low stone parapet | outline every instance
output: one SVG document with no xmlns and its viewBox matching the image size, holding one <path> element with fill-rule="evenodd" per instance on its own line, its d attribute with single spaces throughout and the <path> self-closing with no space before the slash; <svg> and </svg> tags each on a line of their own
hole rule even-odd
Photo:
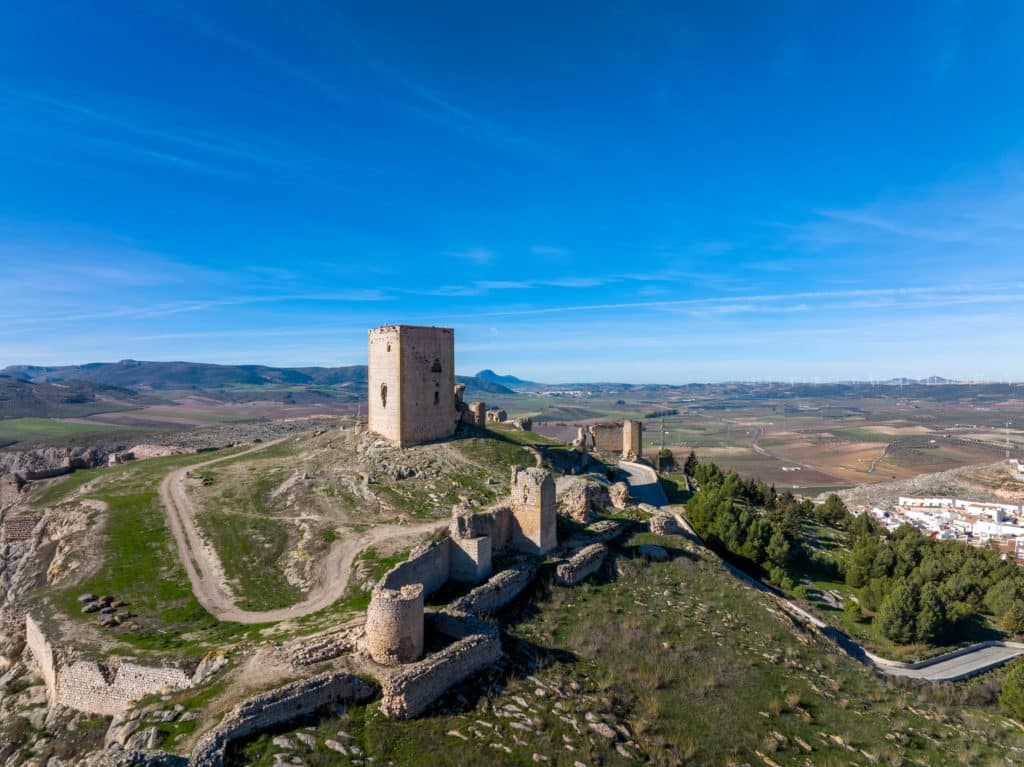
<svg viewBox="0 0 1024 767">
<path fill-rule="evenodd" d="M 307 715 L 329 705 L 341 702 L 363 702 L 372 696 L 373 688 L 369 683 L 351 674 L 329 672 L 258 695 L 237 706 L 226 715 L 219 725 L 202 736 L 193 750 L 190 761 L 191 767 L 222 767 L 226 748 L 232 742 Z"/>
<path fill-rule="evenodd" d="M 476 615 L 492 613 L 505 606 L 518 596 L 531 582 L 536 572 L 535 567 L 524 563 L 502 571 L 493 576 L 485 583 L 452 602 L 448 608 L 448 612 Z"/>
<path fill-rule="evenodd" d="M 439 613 L 429 615 L 429 630 L 458 639 L 453 644 L 394 675 L 383 680 L 381 712 L 390 718 L 407 719 L 419 716 L 443 693 L 487 666 L 496 662 L 503 655 L 497 628 L 488 623 L 465 616 L 456 616 Z"/>
<path fill-rule="evenodd" d="M 559 585 L 568 586 L 574 586 L 599 570 L 607 553 L 607 548 L 602 544 L 592 544 L 583 548 L 569 559 L 557 565 L 555 575 L 555 580 Z"/>
</svg>

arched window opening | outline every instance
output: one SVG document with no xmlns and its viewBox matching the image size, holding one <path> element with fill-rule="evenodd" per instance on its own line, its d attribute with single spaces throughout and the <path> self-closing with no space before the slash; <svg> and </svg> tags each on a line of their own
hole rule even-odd
<svg viewBox="0 0 1024 767">
<path fill-rule="evenodd" d="M 439 405 L 439 391 L 435 390 L 434 395 L 434 405 L 437 406 Z"/>
<path fill-rule="evenodd" d="M 387 384 L 382 384 L 380 388 L 381 406 L 386 408 L 387 402 Z"/>
<path fill-rule="evenodd" d="M 442 373 L 442 368 L 440 360 L 438 358 L 434 358 L 433 363 L 431 367 L 431 373 Z"/>
</svg>

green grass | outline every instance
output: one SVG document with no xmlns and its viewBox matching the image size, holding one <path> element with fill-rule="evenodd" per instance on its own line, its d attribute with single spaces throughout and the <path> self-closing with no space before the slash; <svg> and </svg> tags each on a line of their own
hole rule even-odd
<svg viewBox="0 0 1024 767">
<path fill-rule="evenodd" d="M 205 539 L 209 541 L 217 553 L 236 599 L 236 604 L 242 609 L 258 611 L 289 607 L 302 599 L 302 591 L 288 582 L 283 573 L 284 556 L 288 553 L 290 541 L 286 525 L 272 516 L 265 500 L 274 487 L 280 484 L 285 469 L 278 467 L 264 469 L 250 468 L 250 476 L 244 486 L 245 492 L 241 499 L 222 495 L 220 503 L 208 503 L 206 508 L 196 514 L 196 523 Z M 273 453 L 280 445 L 244 458 L 265 459 L 268 452 Z M 217 475 L 207 470 L 204 474 L 204 483 L 217 483 Z"/>
<path fill-rule="evenodd" d="M 300 755 L 309 767 L 352 763 L 322 745 L 341 730 L 375 763 L 415 766 L 535 765 L 534 752 L 548 757 L 551 765 L 596 764 L 713 765 L 764 764 L 766 756 L 779 765 L 1001 765 L 1009 763 L 1011 750 L 1024 747 L 1024 734 L 1004 721 L 993 704 L 999 672 L 965 686 L 919 687 L 882 680 L 823 640 L 801 634 L 767 606 L 766 598 L 731 577 L 712 554 L 693 552 L 682 538 L 637 536 L 625 548 L 653 539 L 676 553 L 671 563 L 650 564 L 622 553 L 612 569 L 619 573 L 616 579 L 597 578 L 573 590 L 538 585 L 521 612 L 503 617 L 503 645 L 511 660 L 504 669 L 483 674 L 442 700 L 440 710 L 413 721 L 387 720 L 375 704 L 302 724 L 319 741 L 316 750 Z M 269 733 L 242 744 L 228 764 L 270 766 L 276 749 Z M 623 728 L 638 760 L 626 759 L 587 726 L 586 713 Z M 518 698 L 530 708 L 522 717 L 498 715 L 510 704 L 523 708 Z M 545 686 L 542 696 L 531 677 Z"/>
<path fill-rule="evenodd" d="M 126 427 L 113 425 L 64 422 L 55 419 L 39 418 L 17 418 L 15 419 L 0 419 L 0 443 L 7 442 L 16 442 L 37 439 L 48 439 L 59 438 L 88 433 L 119 431 L 129 430 L 137 427 Z"/>
<path fill-rule="evenodd" d="M 211 459 L 213 454 L 161 458 L 124 466 L 78 473 L 47 491 L 52 503 L 90 479 L 101 480 L 87 496 L 104 502 L 110 507 L 102 538 L 104 545 L 103 561 L 97 572 L 78 585 L 64 589 L 46 589 L 41 593 L 52 600 L 56 607 L 78 620 L 93 622 L 96 616 L 82 615 L 76 599 L 80 593 L 111 594 L 127 601 L 140 627 L 136 632 L 124 626 L 111 632 L 117 639 L 138 649 L 202 654 L 220 643 L 258 635 L 260 627 L 220 622 L 204 610 L 194 597 L 186 574 L 179 561 L 158 495 L 157 488 L 160 478 L 174 468 Z M 92 552 L 72 556 L 92 556 Z"/>
</svg>

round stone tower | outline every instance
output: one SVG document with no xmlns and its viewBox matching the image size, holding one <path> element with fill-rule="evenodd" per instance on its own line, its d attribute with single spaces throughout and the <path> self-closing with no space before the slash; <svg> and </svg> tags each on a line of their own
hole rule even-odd
<svg viewBox="0 0 1024 767">
<path fill-rule="evenodd" d="M 424 649 L 424 591 L 422 583 L 414 583 L 395 590 L 378 586 L 374 589 L 365 624 L 367 650 L 375 662 L 389 666 L 416 661 L 422 657 Z"/>
</svg>

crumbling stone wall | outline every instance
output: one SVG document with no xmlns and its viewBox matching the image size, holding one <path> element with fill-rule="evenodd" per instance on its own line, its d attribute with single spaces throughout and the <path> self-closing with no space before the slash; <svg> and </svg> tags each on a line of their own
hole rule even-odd
<svg viewBox="0 0 1024 767">
<path fill-rule="evenodd" d="M 488 535 L 472 537 L 464 537 L 452 536 L 450 547 L 450 578 L 456 581 L 472 583 L 477 583 L 485 579 L 492 573 L 492 540 Z"/>
<path fill-rule="evenodd" d="M 491 539 L 492 552 L 504 551 L 510 547 L 513 536 L 513 517 L 512 508 L 507 505 L 499 505 L 479 513 L 468 507 L 456 507 L 453 511 L 450 529 L 453 538 L 469 538 L 486 536 Z"/>
<path fill-rule="evenodd" d="M 511 494 L 512 511 L 515 523 L 512 544 L 517 550 L 530 553 L 543 554 L 552 550 L 557 544 L 556 529 L 555 484 L 549 472 L 536 468 L 512 467 Z"/>
<path fill-rule="evenodd" d="M 416 661 L 424 654 L 424 589 L 422 583 L 412 583 L 397 589 L 385 588 L 379 585 L 374 589 L 366 620 L 366 647 L 373 660 L 382 665 L 394 665 Z"/>
<path fill-rule="evenodd" d="M 424 595 L 428 596 L 446 583 L 449 578 L 451 566 L 450 539 L 446 537 L 414 549 L 407 560 L 398 564 L 384 575 L 380 583 L 384 588 L 397 590 L 406 585 L 417 583 L 423 584 Z"/>
<path fill-rule="evenodd" d="M 453 644 L 415 664 L 405 668 L 399 673 L 382 680 L 382 713 L 391 718 L 408 719 L 421 715 L 443 692 L 500 659 L 502 652 L 497 628 L 488 623 L 468 617 L 434 613 L 429 616 L 428 630 L 456 639 Z"/>
<path fill-rule="evenodd" d="M 487 420 L 487 413 L 485 401 L 474 401 L 469 404 L 468 409 L 471 416 L 471 423 L 480 427 L 485 427 Z"/>
<path fill-rule="evenodd" d="M 585 523 L 589 521 L 595 512 L 600 511 L 611 505 L 608 488 L 604 483 L 592 477 L 566 477 L 559 480 L 556 494 L 558 509 L 562 514 L 576 521 Z"/>
<path fill-rule="evenodd" d="M 620 422 L 609 422 L 594 424 L 588 427 L 588 431 L 593 437 L 595 449 L 602 453 L 610 455 L 620 453 L 622 448 L 622 427 Z"/>
<path fill-rule="evenodd" d="M 373 431 L 402 446 L 450 437 L 454 432 L 457 420 L 454 375 L 454 330 L 447 328 L 394 325 L 369 330 L 368 343 L 369 428 Z"/>
<path fill-rule="evenodd" d="M 183 670 L 172 667 L 149 667 L 126 661 L 115 667 L 91 661 L 77 660 L 58 671 L 57 702 L 78 710 L 101 715 L 112 715 L 128 709 L 137 701 L 150 695 L 192 687 L 192 679 Z"/>
<path fill-rule="evenodd" d="M 493 576 L 485 583 L 475 588 L 468 593 L 452 602 L 448 607 L 448 612 L 475 615 L 494 613 L 514 600 L 532 581 L 536 571 L 533 566 L 523 563 L 501 571 Z"/>
<path fill-rule="evenodd" d="M 367 682 L 350 674 L 329 672 L 252 697 L 230 711 L 219 724 L 200 738 L 192 752 L 190 762 L 191 767 L 222 767 L 226 748 L 232 742 L 299 718 L 326 706 L 342 702 L 363 702 L 371 697 L 374 688 Z"/>
<path fill-rule="evenodd" d="M 48 700 L 53 704 L 60 704 L 85 712 L 103 715 L 112 715 L 128 709 L 135 702 L 149 695 L 193 687 L 193 679 L 181 669 L 174 667 L 149 667 L 115 657 L 103 664 L 88 660 L 75 660 L 65 663 L 57 651 L 45 636 L 40 625 L 31 615 L 25 615 L 26 644 L 37 663 L 46 684 Z"/>
<path fill-rule="evenodd" d="M 12 517 L 8 514 L 3 517 L 2 526 L 0 530 L 0 544 L 14 543 L 29 540 L 32 536 L 37 525 L 42 517 L 38 515 L 24 515 Z"/>
<path fill-rule="evenodd" d="M 565 586 L 572 586 L 576 585 L 600 569 L 608 550 L 604 545 L 595 543 L 580 550 L 569 559 L 556 567 L 555 579 L 558 584 Z"/>
<path fill-rule="evenodd" d="M 667 512 L 659 512 L 650 518 L 648 525 L 649 531 L 653 534 L 665 536 L 672 535 L 680 535 L 685 533 L 673 515 Z"/>
<path fill-rule="evenodd" d="M 497 409 L 495 410 L 489 410 L 486 415 L 487 423 L 503 423 L 507 421 L 507 412 L 503 409 Z"/>
<path fill-rule="evenodd" d="M 47 698 L 51 701 L 55 701 L 57 697 L 57 675 L 56 670 L 57 660 L 55 651 L 46 638 L 41 628 L 31 615 L 25 615 L 26 645 L 39 667 L 46 686 Z"/>
</svg>

